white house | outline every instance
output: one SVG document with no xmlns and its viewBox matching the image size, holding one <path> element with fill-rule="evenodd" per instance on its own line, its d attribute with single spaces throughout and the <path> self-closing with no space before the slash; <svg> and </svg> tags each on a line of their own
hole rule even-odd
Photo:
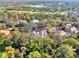
<svg viewBox="0 0 79 59">
<path fill-rule="evenodd" d="M 48 36 L 48 34 L 46 30 L 39 30 L 35 31 L 34 29 L 33 34 L 39 36 L 43 38 Z"/>
<path fill-rule="evenodd" d="M 64 31 L 62 30 L 59 32 L 62 37 L 65 36 L 67 36 L 67 33 Z"/>
<path fill-rule="evenodd" d="M 77 33 L 78 31 L 76 27 L 74 26 L 70 28 L 71 30 L 71 32 L 73 32 Z"/>
<path fill-rule="evenodd" d="M 70 24 L 66 24 L 66 28 L 70 28 L 72 25 Z"/>
<path fill-rule="evenodd" d="M 18 19 L 17 24 L 26 24 L 28 22 L 25 20 L 19 20 Z"/>
<path fill-rule="evenodd" d="M 34 20 L 33 18 L 32 23 L 39 23 L 39 20 L 35 19 Z"/>
</svg>

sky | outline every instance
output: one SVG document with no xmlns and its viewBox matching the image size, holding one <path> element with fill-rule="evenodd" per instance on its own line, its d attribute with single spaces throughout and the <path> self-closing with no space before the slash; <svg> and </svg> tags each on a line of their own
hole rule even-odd
<svg viewBox="0 0 79 59">
<path fill-rule="evenodd" d="M 16 1 L 20 2 L 24 1 L 28 2 L 26 1 L 79 1 L 79 0 L 0 0 L 1 1 Z"/>
</svg>

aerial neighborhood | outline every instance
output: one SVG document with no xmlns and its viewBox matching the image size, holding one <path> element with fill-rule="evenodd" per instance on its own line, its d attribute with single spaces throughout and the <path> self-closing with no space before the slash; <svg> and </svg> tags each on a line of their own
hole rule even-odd
<svg viewBox="0 0 79 59">
<path fill-rule="evenodd" d="M 36 2 L 32 1 L 34 2 L 17 2 L 11 3 L 13 2 L 0 3 L 0 58 L 78 58 L 79 56 L 79 7 L 79 3 L 77 2 L 60 1 L 46 2 L 48 1 L 40 2 Z"/>
</svg>

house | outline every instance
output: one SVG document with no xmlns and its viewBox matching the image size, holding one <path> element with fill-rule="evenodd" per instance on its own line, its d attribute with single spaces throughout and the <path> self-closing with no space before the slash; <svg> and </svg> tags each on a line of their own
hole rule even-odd
<svg viewBox="0 0 79 59">
<path fill-rule="evenodd" d="M 26 24 L 28 22 L 25 20 L 20 20 L 19 19 L 18 24 Z"/>
<path fill-rule="evenodd" d="M 58 35 L 62 38 L 60 39 L 63 39 L 70 36 L 70 33 L 65 31 L 58 28 L 56 30 L 55 28 L 52 32 L 52 38 L 55 38 L 57 34 Z"/>
<path fill-rule="evenodd" d="M 70 24 L 66 24 L 66 28 L 70 28 L 72 25 Z"/>
<path fill-rule="evenodd" d="M 61 30 L 60 29 L 59 33 L 62 37 L 67 36 L 67 33 L 65 31 Z"/>
<path fill-rule="evenodd" d="M 74 26 L 70 28 L 71 30 L 71 32 L 78 33 L 78 31 L 76 27 Z"/>
<path fill-rule="evenodd" d="M 56 28 L 51 28 L 50 31 L 56 32 Z"/>
<path fill-rule="evenodd" d="M 34 29 L 33 34 L 39 36 L 43 38 L 48 36 L 48 34 L 46 30 L 35 30 Z"/>
<path fill-rule="evenodd" d="M 32 23 L 39 23 L 39 20 L 35 19 L 34 20 L 33 18 Z"/>
</svg>

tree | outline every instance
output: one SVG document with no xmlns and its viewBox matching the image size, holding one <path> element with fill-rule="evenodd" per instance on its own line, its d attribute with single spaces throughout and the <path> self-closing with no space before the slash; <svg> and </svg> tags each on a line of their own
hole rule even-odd
<svg viewBox="0 0 79 59">
<path fill-rule="evenodd" d="M 46 52 L 50 55 L 54 53 L 53 52 L 52 48 L 54 48 L 54 42 L 51 38 L 47 37 L 48 38 L 42 38 L 34 36 L 32 36 L 32 40 L 30 41 L 27 40 L 28 43 L 26 47 L 26 53 L 29 53 L 33 51 L 39 51 L 41 53 L 42 52 Z"/>
<path fill-rule="evenodd" d="M 56 56 L 59 58 L 74 58 L 76 55 L 73 48 L 69 45 L 65 44 L 61 45 L 58 49 L 57 47 Z"/>
<path fill-rule="evenodd" d="M 9 58 L 14 58 L 15 57 L 14 52 L 15 54 L 14 48 L 10 47 L 12 46 L 9 46 L 5 47 L 5 53 L 8 57 Z"/>
<path fill-rule="evenodd" d="M 55 41 L 49 37 L 45 37 L 47 38 L 43 38 L 39 39 L 41 43 L 41 45 L 46 45 L 44 46 L 49 45 L 53 48 L 55 47 Z"/>
<path fill-rule="evenodd" d="M 68 38 L 64 39 L 65 40 L 61 43 L 64 44 L 68 44 L 72 46 L 74 48 L 78 48 L 79 47 L 79 43 L 76 39 L 72 38 Z"/>
<path fill-rule="evenodd" d="M 47 54 L 49 53 L 41 53 L 43 59 L 44 58 L 52 58 L 53 55 Z"/>
<path fill-rule="evenodd" d="M 8 46 L 12 45 L 12 41 L 11 41 L 7 39 L 5 40 L 4 41 L 4 45 L 5 47 Z"/>
<path fill-rule="evenodd" d="M 5 39 L 4 35 L 0 35 L 0 50 L 1 52 L 5 50 L 5 48 L 4 43 Z"/>
<path fill-rule="evenodd" d="M 15 49 L 15 53 L 14 54 L 16 58 L 23 58 L 23 53 L 20 52 L 19 49 Z"/>
<path fill-rule="evenodd" d="M 7 53 L 2 53 L 1 57 L 0 58 L 7 58 L 9 57 L 5 54 Z"/>
<path fill-rule="evenodd" d="M 0 45 L 3 44 L 3 43 L 5 39 L 4 35 L 0 35 Z"/>
</svg>

